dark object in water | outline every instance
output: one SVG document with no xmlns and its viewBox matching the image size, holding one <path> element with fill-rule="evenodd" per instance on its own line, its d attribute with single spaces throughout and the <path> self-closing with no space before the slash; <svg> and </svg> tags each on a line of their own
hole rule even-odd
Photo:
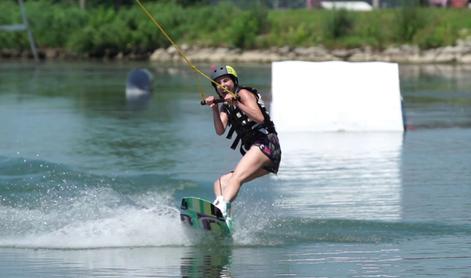
<svg viewBox="0 0 471 278">
<path fill-rule="evenodd" d="M 152 73 L 148 70 L 143 68 L 138 68 L 140 69 L 135 69 L 129 72 L 128 75 L 126 87 L 126 99 L 131 100 L 139 99 L 143 97 L 147 97 L 151 94 L 153 77 Z"/>
</svg>

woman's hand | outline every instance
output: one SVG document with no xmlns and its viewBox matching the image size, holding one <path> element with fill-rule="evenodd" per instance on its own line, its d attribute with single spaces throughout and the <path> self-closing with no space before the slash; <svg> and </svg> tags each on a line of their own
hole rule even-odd
<svg viewBox="0 0 471 278">
<path fill-rule="evenodd" d="M 224 101 L 228 104 L 231 105 L 235 105 L 237 101 L 237 99 L 232 96 L 234 95 L 230 94 L 226 94 L 224 97 Z"/>
<path fill-rule="evenodd" d="M 205 98 L 205 104 L 209 106 L 211 108 L 213 108 L 218 105 L 216 103 L 215 101 L 217 99 L 213 96 L 209 96 Z"/>
</svg>

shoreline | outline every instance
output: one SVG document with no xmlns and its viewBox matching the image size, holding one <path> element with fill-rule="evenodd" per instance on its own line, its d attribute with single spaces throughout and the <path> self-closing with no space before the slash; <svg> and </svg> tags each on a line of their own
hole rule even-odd
<svg viewBox="0 0 471 278">
<path fill-rule="evenodd" d="M 221 62 L 234 63 L 268 63 L 278 61 L 291 60 L 314 61 L 336 61 L 365 62 L 378 61 L 417 64 L 437 64 L 441 63 L 464 64 L 471 64 L 471 39 L 457 41 L 457 45 L 424 50 L 412 45 L 403 45 L 395 47 L 389 47 L 383 50 L 374 50 L 368 47 L 352 49 L 328 49 L 322 46 L 306 47 L 285 47 L 265 49 L 247 50 L 228 48 L 192 47 L 185 44 L 181 45 L 181 49 L 192 62 L 206 62 L 217 63 Z M 123 60 L 161 62 L 173 62 L 182 61 L 175 47 L 166 48 L 156 49 L 153 53 L 129 54 L 107 52 L 101 57 L 92 57 L 87 54 L 72 54 L 62 49 L 51 48 L 38 50 L 42 60 L 96 60 L 119 61 Z M 5 50 L 0 50 L 0 60 L 23 59 L 32 59 L 31 51 Z"/>
<path fill-rule="evenodd" d="M 334 49 L 330 50 L 320 46 L 305 48 L 300 47 L 296 48 L 286 47 L 255 50 L 245 50 L 225 48 L 194 48 L 184 45 L 180 46 L 191 61 L 198 62 L 256 62 L 267 63 L 286 60 L 321 61 L 341 61 L 360 62 L 379 61 L 418 64 L 441 63 L 471 64 L 471 39 L 460 41 L 454 46 L 450 46 L 426 50 L 420 50 L 417 46 L 405 45 L 397 47 L 389 47 L 382 51 L 374 50 L 370 48 L 344 49 Z M 174 47 L 170 47 L 166 49 L 161 48 L 156 50 L 150 55 L 149 60 L 155 62 L 160 62 L 179 61 L 181 58 Z"/>
</svg>

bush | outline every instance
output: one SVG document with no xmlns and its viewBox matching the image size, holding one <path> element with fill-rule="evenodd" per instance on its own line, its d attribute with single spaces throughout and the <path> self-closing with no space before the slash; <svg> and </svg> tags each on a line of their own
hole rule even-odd
<svg viewBox="0 0 471 278">
<path fill-rule="evenodd" d="M 459 36 L 458 28 L 453 28 L 453 22 L 444 18 L 437 17 L 431 14 L 428 20 L 429 23 L 420 30 L 415 36 L 412 42 L 417 45 L 422 49 L 426 49 L 435 48 L 447 45 L 453 45 L 456 41 Z"/>
<path fill-rule="evenodd" d="M 359 40 L 363 40 L 362 46 L 366 45 L 371 47 L 375 49 L 382 49 L 386 47 L 389 42 L 393 41 L 392 28 L 388 28 L 392 25 L 393 19 L 393 15 L 390 11 L 386 10 L 376 10 L 371 12 L 359 14 L 355 22 L 354 36 Z"/>
<path fill-rule="evenodd" d="M 0 48 L 5 49 L 28 49 L 29 47 L 28 39 L 26 34 L 22 32 L 18 33 L 19 32 L 6 32 L 0 31 Z M 18 6 L 16 2 L 10 1 L 3 1 L 0 5 L 0 10 L 2 11 L 0 14 L 0 25 L 4 25 L 19 24 L 21 21 L 20 11 Z"/>
<path fill-rule="evenodd" d="M 254 17 L 252 12 L 243 12 L 231 21 L 228 29 L 226 33 L 226 40 L 231 47 L 246 48 L 253 48 L 255 45 L 255 41 L 257 36 L 260 29 L 260 22 Z"/>
<path fill-rule="evenodd" d="M 50 5 L 50 3 L 42 1 L 36 2 L 27 2 L 27 14 L 33 31 L 38 44 L 42 47 L 49 47 L 60 48 L 64 47 L 69 39 L 70 35 L 80 30 L 83 26 L 87 26 L 87 22 L 89 21 L 89 17 L 86 12 L 82 10 L 77 6 Z"/>
<path fill-rule="evenodd" d="M 342 9 L 334 10 L 331 16 L 326 22 L 325 30 L 325 34 L 327 38 L 332 39 L 338 39 L 348 35 L 352 32 L 354 25 L 354 18 L 349 11 Z"/>
<path fill-rule="evenodd" d="M 305 10 L 296 11 L 296 16 L 285 11 L 271 11 L 268 15 L 267 20 L 268 24 L 268 28 L 265 35 L 260 40 L 259 44 L 267 47 L 276 46 L 290 46 L 294 47 L 299 46 L 304 46 L 317 45 L 323 41 L 323 23 L 328 16 L 325 11 L 318 11 L 314 12 Z"/>
<path fill-rule="evenodd" d="M 420 8 L 414 7 L 408 7 L 406 6 L 399 9 L 396 15 L 397 29 L 396 33 L 396 37 L 399 41 L 405 43 L 411 43 L 414 37 L 420 30 L 422 28 L 426 25 L 426 19 Z"/>
</svg>

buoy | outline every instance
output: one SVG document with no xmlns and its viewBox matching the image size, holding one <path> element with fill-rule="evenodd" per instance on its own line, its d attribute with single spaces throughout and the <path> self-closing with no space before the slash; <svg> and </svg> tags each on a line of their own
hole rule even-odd
<svg viewBox="0 0 471 278">
<path fill-rule="evenodd" d="M 139 69 L 134 69 L 129 72 L 126 85 L 126 96 L 127 100 L 138 100 L 144 98 L 148 98 L 152 92 L 153 74 L 148 70 L 144 68 L 137 68 Z"/>
</svg>

